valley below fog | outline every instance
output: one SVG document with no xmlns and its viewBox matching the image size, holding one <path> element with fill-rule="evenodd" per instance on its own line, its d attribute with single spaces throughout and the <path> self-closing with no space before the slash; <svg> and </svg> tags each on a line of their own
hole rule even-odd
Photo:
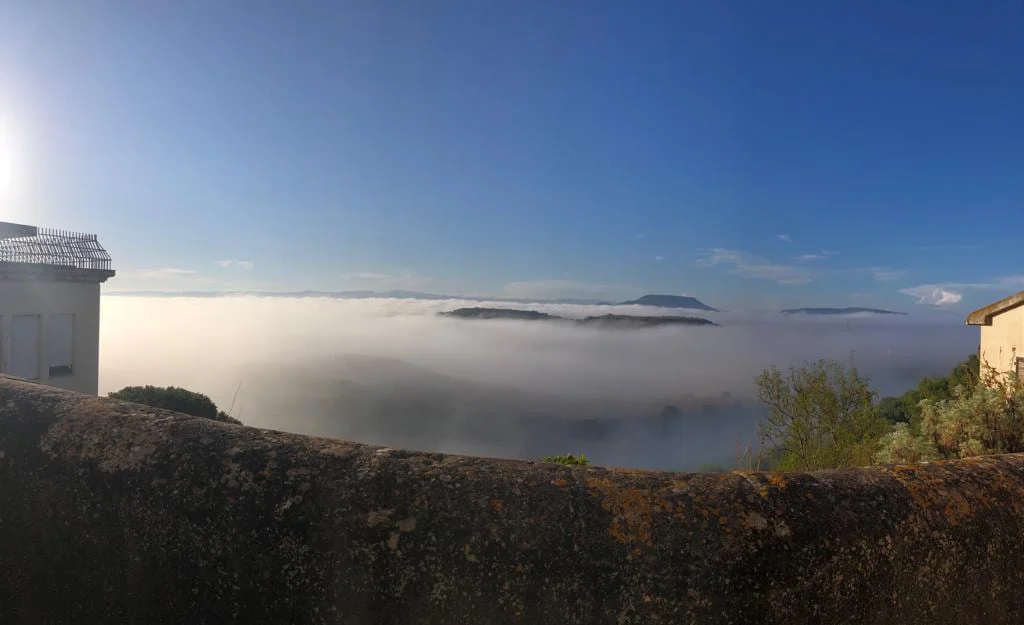
<svg viewBox="0 0 1024 625">
<path fill-rule="evenodd" d="M 881 394 L 901 393 L 926 375 L 942 375 L 976 348 L 977 335 L 955 318 L 863 315 L 818 317 L 772 313 L 699 313 L 717 326 L 663 326 L 625 330 L 505 319 L 471 320 L 444 317 L 437 314 L 474 304 L 522 309 L 526 306 L 456 300 L 295 298 L 235 296 L 194 298 L 104 296 L 101 335 L 100 394 L 131 385 L 180 386 L 209 395 L 222 408 L 252 426 L 421 450 L 529 459 L 557 453 L 586 453 L 596 464 L 690 471 L 709 464 L 732 468 L 743 446 L 757 443 L 756 423 L 763 415 L 754 393 L 754 377 L 767 366 L 786 367 L 825 357 L 857 364 Z M 568 318 L 609 315 L 674 316 L 681 311 L 638 305 L 531 304 L 528 309 Z"/>
</svg>

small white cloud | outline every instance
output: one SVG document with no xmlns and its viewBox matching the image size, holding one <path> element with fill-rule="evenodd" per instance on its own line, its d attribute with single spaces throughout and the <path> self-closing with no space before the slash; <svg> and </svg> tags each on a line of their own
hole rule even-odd
<svg viewBox="0 0 1024 625">
<path fill-rule="evenodd" d="M 778 234 L 777 237 L 780 240 L 787 243 L 791 243 L 792 242 L 792 238 L 790 234 L 784 234 Z"/>
<path fill-rule="evenodd" d="M 904 270 L 884 268 L 875 268 L 871 270 L 874 281 L 887 282 L 898 280 L 908 273 Z"/>
<path fill-rule="evenodd" d="M 962 291 L 993 291 L 1000 292 L 1005 295 L 1014 290 L 1024 288 L 1024 275 L 998 277 L 987 282 L 951 282 L 920 285 L 900 290 L 901 293 L 917 298 L 917 303 L 935 306 L 948 306 L 962 302 Z"/>
<path fill-rule="evenodd" d="M 727 266 L 732 267 L 729 272 L 749 278 L 769 280 L 785 285 L 803 285 L 811 283 L 817 277 L 817 273 L 809 267 L 774 263 L 741 251 L 716 248 L 703 254 L 697 261 L 698 265 L 706 267 Z"/>
<path fill-rule="evenodd" d="M 899 279 L 903 277 L 908 273 L 906 270 L 887 267 L 857 267 L 849 270 L 849 271 L 860 274 L 867 274 L 871 275 L 872 279 L 879 282 L 891 282 Z"/>
<path fill-rule="evenodd" d="M 163 268 L 159 269 L 153 270 L 153 273 L 168 275 L 187 275 L 194 274 L 197 272 L 193 270 L 177 268 Z"/>
<path fill-rule="evenodd" d="M 962 299 L 962 293 L 952 290 L 941 285 L 922 285 L 914 287 L 903 289 L 899 292 L 916 298 L 918 304 L 939 307 L 947 306 L 959 303 Z"/>
<path fill-rule="evenodd" d="M 197 273 L 195 270 L 169 267 L 166 268 L 128 270 L 120 273 L 123 275 L 150 278 L 161 278 L 191 276 Z"/>
<path fill-rule="evenodd" d="M 812 283 L 814 280 L 808 277 L 792 277 L 790 278 L 780 278 L 776 281 L 780 284 L 785 285 L 804 285 Z"/>
<path fill-rule="evenodd" d="M 658 255 L 654 257 L 655 262 L 656 261 L 662 261 L 664 260 L 664 256 L 660 255 Z"/>
<path fill-rule="evenodd" d="M 233 268 L 243 270 L 250 270 L 254 268 L 254 262 L 246 260 L 221 260 L 216 263 L 223 268 Z"/>
<path fill-rule="evenodd" d="M 359 280 L 380 281 L 394 280 L 395 276 L 391 274 L 374 272 L 356 272 L 358 273 L 348 274 L 348 277 Z"/>
<path fill-rule="evenodd" d="M 837 254 L 837 252 L 826 250 L 819 251 L 821 252 L 804 254 L 796 256 L 794 259 L 800 262 L 807 262 L 824 259 Z"/>
</svg>

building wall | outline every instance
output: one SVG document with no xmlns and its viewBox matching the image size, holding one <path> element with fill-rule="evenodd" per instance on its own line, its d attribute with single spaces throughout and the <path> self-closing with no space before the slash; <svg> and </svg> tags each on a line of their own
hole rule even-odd
<svg viewBox="0 0 1024 625">
<path fill-rule="evenodd" d="M 11 356 L 11 332 L 12 318 L 16 315 L 39 315 L 40 332 L 38 349 L 39 363 L 37 380 L 45 384 L 93 395 L 98 393 L 100 286 L 97 282 L 80 282 L 45 280 L 0 280 L 0 371 L 8 373 Z M 74 314 L 72 373 L 51 377 L 49 373 L 51 348 L 50 316 L 56 314 Z"/>
<path fill-rule="evenodd" d="M 987 365 L 1000 373 L 1009 373 L 1015 370 L 1015 362 L 1017 357 L 1024 357 L 1024 305 L 1007 311 L 992 318 L 992 326 L 981 326 L 980 335 L 980 348 L 979 357 L 983 365 Z"/>
</svg>

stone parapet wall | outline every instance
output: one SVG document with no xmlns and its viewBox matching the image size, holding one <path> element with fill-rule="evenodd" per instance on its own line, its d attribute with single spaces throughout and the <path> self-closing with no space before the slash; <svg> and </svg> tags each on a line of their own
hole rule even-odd
<svg viewBox="0 0 1024 625">
<path fill-rule="evenodd" d="M 13 625 L 105 623 L 174 624 L 517 625 L 690 624 L 994 624 L 1024 622 L 1024 456 L 1000 456 L 925 465 L 813 473 L 682 474 L 580 467 L 404 451 L 229 425 L 0 377 L 0 623 Z"/>
</svg>

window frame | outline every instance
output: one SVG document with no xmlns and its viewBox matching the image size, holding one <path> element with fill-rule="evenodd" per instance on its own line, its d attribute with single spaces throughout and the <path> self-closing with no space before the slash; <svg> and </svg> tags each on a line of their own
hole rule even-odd
<svg viewBox="0 0 1024 625">
<path fill-rule="evenodd" d="M 75 374 L 75 349 L 76 317 L 75 313 L 50 313 L 49 320 L 47 342 L 48 346 L 47 361 L 48 378 L 68 377 Z M 55 325 L 57 318 L 70 318 L 70 326 L 67 339 L 67 364 L 54 364 L 55 339 L 56 339 Z"/>
</svg>

